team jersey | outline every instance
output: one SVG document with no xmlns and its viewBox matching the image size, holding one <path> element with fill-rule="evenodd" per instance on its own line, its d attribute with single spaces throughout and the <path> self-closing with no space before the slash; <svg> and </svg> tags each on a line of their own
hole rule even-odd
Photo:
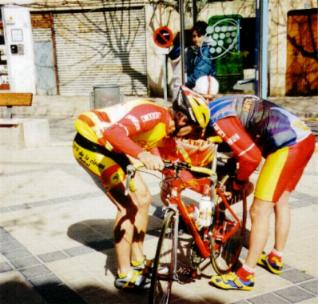
<svg viewBox="0 0 318 304">
<path fill-rule="evenodd" d="M 215 156 L 216 152 L 216 145 L 212 142 L 208 140 L 196 139 L 188 139 L 168 137 L 161 141 L 158 147 L 159 152 L 161 157 L 166 160 L 175 161 L 182 161 L 194 166 L 200 166 L 205 167 L 211 164 Z"/>
<path fill-rule="evenodd" d="M 254 142 L 261 150 L 263 157 L 282 147 L 292 145 L 304 139 L 311 133 L 309 128 L 297 117 L 277 105 L 274 104 L 269 101 L 261 99 L 253 95 L 235 95 L 233 96 L 227 96 L 216 99 L 212 102 L 209 105 L 211 117 L 210 124 L 212 126 L 221 119 L 232 116 L 237 117 Z"/>
<path fill-rule="evenodd" d="M 90 141 L 105 147 L 110 150 L 127 154 L 136 158 L 139 153 L 145 150 L 150 150 L 156 147 L 158 143 L 167 135 L 169 124 L 172 118 L 168 110 L 161 106 L 156 104 L 149 100 L 140 100 L 131 101 L 127 103 L 101 109 L 91 111 L 81 114 L 75 122 L 75 128 L 77 132 Z"/>
</svg>

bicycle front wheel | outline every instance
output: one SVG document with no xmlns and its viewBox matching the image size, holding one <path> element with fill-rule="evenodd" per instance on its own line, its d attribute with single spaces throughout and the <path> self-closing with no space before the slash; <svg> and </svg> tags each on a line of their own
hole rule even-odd
<svg viewBox="0 0 318 304">
<path fill-rule="evenodd" d="M 175 211 L 171 210 L 166 214 L 158 242 L 152 273 L 151 284 L 149 296 L 149 304 L 167 304 L 170 300 L 173 280 L 175 279 L 176 273 L 176 248 L 177 244 L 176 221 Z"/>
</svg>

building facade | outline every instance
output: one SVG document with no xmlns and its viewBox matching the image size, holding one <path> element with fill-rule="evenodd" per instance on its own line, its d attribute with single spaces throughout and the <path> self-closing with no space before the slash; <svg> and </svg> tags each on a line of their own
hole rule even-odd
<svg viewBox="0 0 318 304">
<path fill-rule="evenodd" d="M 153 33 L 159 26 L 169 26 L 175 33 L 179 31 L 179 18 L 177 1 L 160 1 L 128 0 L 124 1 L 86 0 L 55 0 L 45 0 L 41 1 L 21 1 L 22 5 L 30 9 L 31 15 L 36 71 L 36 92 L 40 95 L 89 95 L 95 85 L 119 85 L 123 94 L 131 95 L 162 95 L 164 80 L 162 50 L 156 46 L 153 40 Z M 317 2 L 313 0 L 270 0 L 269 5 L 268 75 L 269 83 L 269 94 L 273 96 L 296 95 L 311 95 L 318 94 L 318 85 L 317 72 L 318 68 L 317 53 L 318 47 Z M 216 16 L 240 16 L 240 42 L 239 51 L 243 54 L 238 77 L 252 77 L 255 70 L 255 24 L 256 13 L 255 0 L 234 0 L 232 1 L 197 1 L 198 11 L 197 19 L 207 21 Z M 190 28 L 193 21 L 191 9 L 185 12 L 185 27 Z M 168 81 L 171 81 L 172 72 L 168 61 Z"/>
</svg>

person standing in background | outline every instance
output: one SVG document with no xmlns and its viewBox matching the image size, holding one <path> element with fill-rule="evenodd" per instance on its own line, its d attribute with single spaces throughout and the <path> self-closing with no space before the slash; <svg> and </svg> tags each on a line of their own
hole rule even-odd
<svg viewBox="0 0 318 304">
<path fill-rule="evenodd" d="M 203 21 L 199 21 L 194 24 L 191 30 L 185 30 L 185 50 L 186 86 L 203 95 L 208 94 L 210 98 L 217 94 L 219 86 L 217 81 L 214 76 L 215 73 L 213 63 L 209 56 L 209 50 L 208 45 L 204 42 L 204 38 L 206 31 L 207 23 Z M 174 42 L 173 47 L 168 56 L 170 58 L 173 72 L 172 83 L 172 102 L 176 99 L 181 85 L 183 85 L 181 77 L 181 56 L 180 33 L 177 33 Z M 210 90 L 207 92 L 201 92 L 202 82 L 204 87 L 206 82 L 210 82 Z"/>
<path fill-rule="evenodd" d="M 204 42 L 204 37 L 206 33 L 207 23 L 203 21 L 199 21 L 194 24 L 191 30 L 192 44 L 187 50 L 186 59 L 186 70 L 187 76 L 185 85 L 190 89 L 194 89 L 195 86 L 198 79 L 203 76 L 215 76 L 215 71 L 213 63 L 209 55 L 209 48 L 206 42 Z"/>
</svg>

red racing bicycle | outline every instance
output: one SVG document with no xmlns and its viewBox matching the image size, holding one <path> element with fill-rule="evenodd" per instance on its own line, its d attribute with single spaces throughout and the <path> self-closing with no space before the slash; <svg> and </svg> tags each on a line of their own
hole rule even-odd
<svg viewBox="0 0 318 304">
<path fill-rule="evenodd" d="M 245 229 L 247 213 L 246 193 L 234 193 L 231 188 L 233 175 L 235 173 L 236 165 L 232 158 L 218 156 L 222 154 L 216 152 L 211 168 L 193 166 L 183 162 L 165 162 L 164 177 L 161 183 L 161 198 L 164 205 L 163 210 L 164 214 L 162 227 L 157 245 L 151 276 L 151 284 L 149 296 L 149 303 L 169 303 L 172 291 L 172 284 L 176 281 L 182 283 L 193 280 L 201 275 L 203 261 L 209 261 L 217 273 L 222 274 L 231 270 L 238 262 L 245 236 Z M 187 189 L 205 189 L 209 187 L 210 198 L 213 203 L 211 224 L 206 227 L 198 227 L 193 210 L 194 203 L 186 204 L 181 192 Z M 180 227 L 183 227 L 191 238 L 190 255 L 186 260 L 181 261 L 178 256 L 178 250 L 180 246 Z M 130 164 L 127 169 L 126 189 L 134 190 L 133 178 L 137 168 Z M 194 174 L 193 178 L 186 178 L 184 173 L 188 171 Z"/>
<path fill-rule="evenodd" d="M 226 162 L 219 162 L 218 166 L 221 170 L 217 170 L 215 158 L 213 169 L 193 167 L 186 163 L 165 163 L 165 170 L 169 172 L 162 181 L 161 188 L 165 194 L 164 218 L 153 265 L 149 298 L 149 303 L 169 303 L 172 290 L 172 284 L 176 281 L 182 283 L 186 277 L 193 279 L 201 275 L 200 267 L 205 260 L 209 259 L 216 272 L 221 274 L 230 271 L 238 262 L 245 234 L 245 229 L 247 210 L 245 195 L 241 195 L 243 203 L 238 206 L 238 211 L 232 208 L 236 200 L 229 186 L 231 178 L 224 170 Z M 210 226 L 199 229 L 193 216 L 192 204 L 186 204 L 181 194 L 183 190 L 198 186 L 207 185 L 211 188 L 211 199 L 213 203 L 212 222 Z M 184 226 L 187 232 L 192 238 L 190 253 L 190 258 L 186 261 L 187 267 L 181 264 L 178 258 L 179 234 L 179 226 Z M 184 169 L 206 177 L 185 180 L 180 174 Z M 218 171 L 223 172 L 217 175 Z"/>
</svg>

